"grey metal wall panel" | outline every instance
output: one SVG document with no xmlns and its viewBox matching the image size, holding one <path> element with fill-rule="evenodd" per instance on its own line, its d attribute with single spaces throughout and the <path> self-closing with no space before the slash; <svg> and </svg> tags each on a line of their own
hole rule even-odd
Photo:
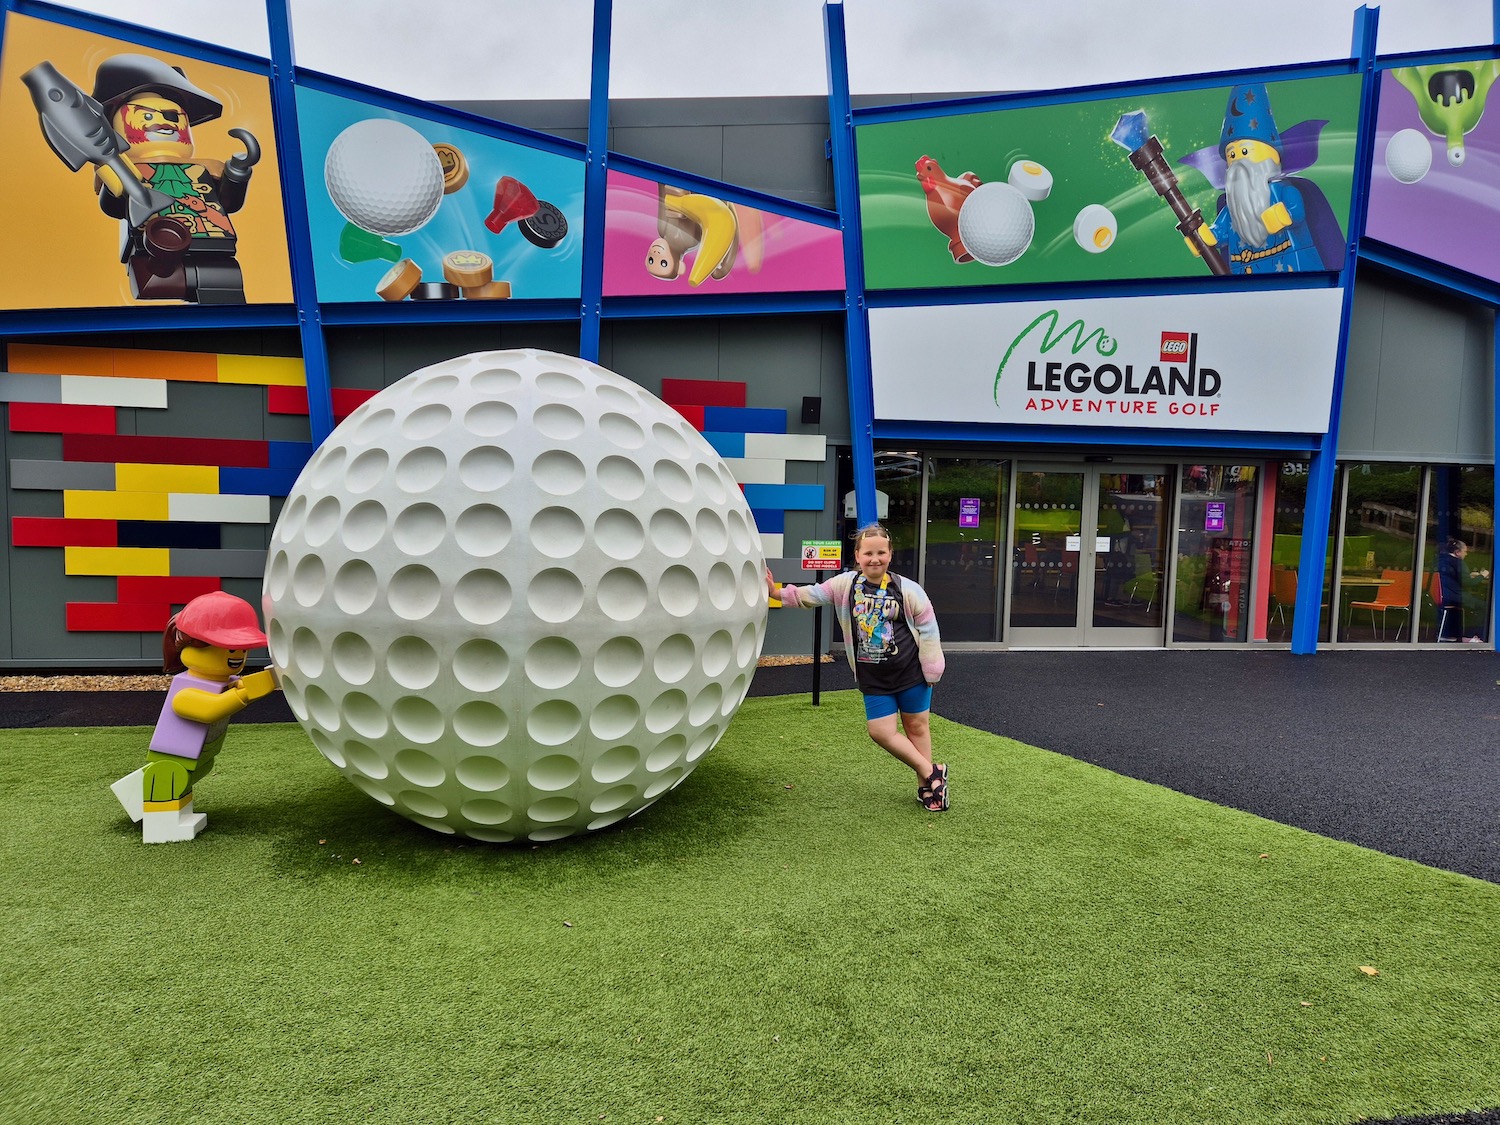
<svg viewBox="0 0 1500 1125">
<path fill-rule="evenodd" d="M 1493 315 L 1477 309 L 1467 320 L 1464 362 L 1465 377 L 1461 389 L 1457 453 L 1460 458 L 1479 460 L 1492 464 L 1494 460 L 1495 414 L 1495 328 Z"/>
<path fill-rule="evenodd" d="M 0 401 L 55 404 L 61 403 L 61 377 L 56 375 L 6 372 L 0 382 Z"/>
<path fill-rule="evenodd" d="M 1487 310 L 1362 271 L 1356 290 L 1349 359 L 1346 369 L 1338 454 L 1341 460 L 1444 462 L 1487 460 L 1492 456 L 1491 348 L 1484 345 L 1484 338 L 1493 334 L 1493 315 Z"/>
<path fill-rule="evenodd" d="M 16 459 L 9 461 L 9 484 L 12 489 L 61 491 L 66 489 L 87 490 L 112 490 L 115 486 L 116 471 L 113 464 Z"/>
<path fill-rule="evenodd" d="M 267 550 L 172 548 L 170 554 L 170 572 L 175 576 L 224 577 L 259 579 L 264 573 Z"/>
<path fill-rule="evenodd" d="M 724 147 L 723 128 L 716 126 L 677 125 L 668 127 L 629 128 L 616 127 L 612 132 L 615 149 L 644 160 L 719 180 L 727 180 L 724 171 Z"/>
</svg>

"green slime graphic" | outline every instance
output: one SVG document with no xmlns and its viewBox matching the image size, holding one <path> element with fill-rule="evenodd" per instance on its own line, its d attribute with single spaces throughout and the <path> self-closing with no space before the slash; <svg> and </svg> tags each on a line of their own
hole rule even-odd
<svg viewBox="0 0 1500 1125">
<path fill-rule="evenodd" d="M 1389 73 L 1413 95 L 1423 123 L 1431 132 L 1446 139 L 1448 162 L 1454 167 L 1461 167 L 1465 160 L 1464 136 L 1477 125 L 1485 109 L 1488 94 L 1500 71 L 1500 60 L 1486 60 L 1467 63 L 1394 68 Z"/>
</svg>

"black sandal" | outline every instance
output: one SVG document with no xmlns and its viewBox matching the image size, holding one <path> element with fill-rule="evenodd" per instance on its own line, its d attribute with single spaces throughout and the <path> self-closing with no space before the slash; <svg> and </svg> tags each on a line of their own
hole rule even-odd
<svg viewBox="0 0 1500 1125">
<path fill-rule="evenodd" d="M 934 765 L 932 773 L 918 788 L 918 800 L 928 812 L 939 812 L 949 810 L 949 801 L 947 787 L 947 776 L 948 770 L 946 765 Z"/>
</svg>

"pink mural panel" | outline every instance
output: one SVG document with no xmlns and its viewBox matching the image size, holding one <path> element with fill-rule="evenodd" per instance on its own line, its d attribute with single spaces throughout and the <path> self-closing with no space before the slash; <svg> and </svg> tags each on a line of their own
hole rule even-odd
<svg viewBox="0 0 1500 1125">
<path fill-rule="evenodd" d="M 842 290 L 845 286 L 840 231 L 612 171 L 608 179 L 603 288 L 605 296 L 666 296 L 693 293 L 740 294 Z"/>
</svg>

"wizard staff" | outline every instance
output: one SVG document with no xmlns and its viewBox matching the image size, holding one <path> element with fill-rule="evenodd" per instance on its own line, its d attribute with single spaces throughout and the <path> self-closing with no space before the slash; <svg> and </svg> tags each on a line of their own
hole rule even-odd
<svg viewBox="0 0 1500 1125">
<path fill-rule="evenodd" d="M 1181 191 L 1178 181 L 1167 162 L 1158 139 L 1149 133 L 1145 112 L 1139 110 L 1120 116 L 1110 138 L 1127 150 L 1131 164 L 1144 174 L 1154 191 L 1166 201 L 1178 219 L 1177 228 L 1193 246 L 1215 275 L 1228 276 L 1230 270 L 1218 248 L 1205 239 L 1202 229 L 1204 220 L 1200 209 L 1191 207 Z"/>
</svg>

